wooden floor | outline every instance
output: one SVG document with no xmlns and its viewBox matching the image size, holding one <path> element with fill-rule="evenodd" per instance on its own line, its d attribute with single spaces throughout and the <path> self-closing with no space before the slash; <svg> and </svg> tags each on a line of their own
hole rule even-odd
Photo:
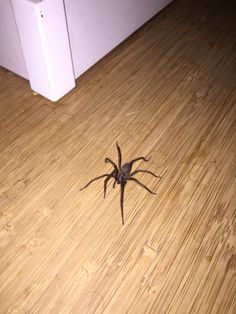
<svg viewBox="0 0 236 314">
<path fill-rule="evenodd" d="M 202 313 L 236 313 L 236 92 L 236 28 L 233 1 L 193 1 L 179 0 L 172 4 L 81 77 L 76 88 L 55 104 L 39 96 L 34 96 L 27 81 L 4 69 L 0 69 L 0 298 L 0 313 Z M 120 144 L 125 162 L 140 156 L 153 156 L 149 162 L 139 161 L 132 168 L 148 169 L 162 176 L 161 181 L 148 174 L 136 174 L 139 180 L 158 194 L 152 195 L 133 182 L 128 182 L 125 194 L 125 226 L 121 225 L 119 186 L 114 189 L 109 185 L 106 200 L 103 199 L 103 180 L 95 182 L 85 190 L 79 191 L 93 177 L 112 171 L 112 166 L 103 162 L 106 156 L 117 162 L 116 140 Z"/>
</svg>

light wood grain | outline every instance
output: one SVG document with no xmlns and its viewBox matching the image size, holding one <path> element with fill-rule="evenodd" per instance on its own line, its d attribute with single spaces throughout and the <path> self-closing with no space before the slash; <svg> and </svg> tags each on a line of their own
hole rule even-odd
<svg viewBox="0 0 236 314">
<path fill-rule="evenodd" d="M 1 68 L 0 74 L 0 313 L 236 313 L 236 170 L 236 61 L 234 1 L 184 1 L 176 1 L 97 64 L 78 80 L 78 87 L 55 104 L 38 95 L 33 95 L 25 80 Z M 130 181 L 125 192 L 125 227 L 121 223 L 118 185 L 114 190 L 109 185 L 106 200 L 103 199 L 103 181 L 98 181 L 83 191 L 78 190 L 92 178 L 111 171 L 111 167 L 103 162 L 106 156 L 117 162 L 116 141 L 120 144 L 125 162 L 139 156 L 152 156 L 151 161 L 136 163 L 135 168 L 148 169 L 162 176 L 160 181 L 147 174 L 138 174 L 137 178 L 158 194 L 152 195 Z"/>
</svg>

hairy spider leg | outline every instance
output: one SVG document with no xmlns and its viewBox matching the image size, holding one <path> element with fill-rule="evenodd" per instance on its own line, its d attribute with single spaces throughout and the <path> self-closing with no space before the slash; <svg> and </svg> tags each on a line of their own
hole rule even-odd
<svg viewBox="0 0 236 314">
<path fill-rule="evenodd" d="M 115 187 L 118 173 L 118 168 L 116 164 L 109 158 L 105 158 L 105 163 L 109 163 L 113 165 L 115 171 L 114 176 L 113 190 Z"/>
<path fill-rule="evenodd" d="M 133 165 L 136 161 L 143 160 L 147 162 L 149 160 L 151 160 L 149 159 L 151 158 L 147 159 L 144 157 L 139 157 L 123 165 L 121 169 L 121 172 L 127 176 L 125 177 L 129 177 L 130 173 L 132 169 Z"/>
<path fill-rule="evenodd" d="M 129 177 L 130 176 L 131 177 L 138 173 L 142 172 L 143 173 L 147 173 L 152 175 L 157 178 L 161 178 L 161 176 L 158 176 L 152 172 L 148 170 L 136 169 L 138 170 L 133 171 L 135 172 L 130 173 Z"/>
<path fill-rule="evenodd" d="M 105 158 L 105 163 L 109 163 L 113 165 L 114 169 L 118 172 L 118 168 L 116 164 L 109 158 Z"/>
<path fill-rule="evenodd" d="M 124 226 L 124 210 L 123 206 L 124 200 L 124 193 L 126 182 L 122 182 L 120 185 L 121 188 L 120 193 L 120 199 L 121 213 L 122 223 Z"/>
<path fill-rule="evenodd" d="M 118 153 L 118 163 L 119 171 L 121 169 L 122 161 L 122 157 L 121 150 L 118 144 L 118 142 L 116 142 L 116 145 Z"/>
<path fill-rule="evenodd" d="M 151 155 L 147 160 L 145 157 L 139 157 L 132 160 L 128 163 L 130 166 L 131 169 L 133 165 L 136 161 L 142 160 L 146 162 L 147 162 L 151 159 Z"/>
<path fill-rule="evenodd" d="M 104 180 L 104 197 L 105 199 L 107 187 L 108 181 L 112 178 L 114 178 L 114 182 L 115 182 L 116 182 L 116 178 L 115 173 L 116 175 L 116 170 L 113 170 L 111 174 Z M 114 184 L 113 182 L 113 187 L 114 185 Z"/>
<path fill-rule="evenodd" d="M 150 193 L 156 195 L 156 193 L 152 191 L 139 181 L 135 178 L 131 177 L 131 178 L 126 179 L 132 181 L 133 181 L 137 183 L 139 185 L 145 189 Z"/>
<path fill-rule="evenodd" d="M 87 183 L 84 187 L 80 189 L 80 191 L 86 188 L 87 187 L 93 182 L 104 177 L 108 177 L 111 175 L 109 174 L 106 174 L 96 177 Z"/>
</svg>

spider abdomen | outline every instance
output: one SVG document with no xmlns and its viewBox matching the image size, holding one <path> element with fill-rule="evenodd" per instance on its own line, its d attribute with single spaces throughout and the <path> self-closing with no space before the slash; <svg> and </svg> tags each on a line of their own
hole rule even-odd
<svg viewBox="0 0 236 314">
<path fill-rule="evenodd" d="M 130 173 L 132 168 L 132 164 L 131 163 L 128 163 L 124 164 L 121 168 L 121 172 L 126 175 L 128 176 L 126 177 L 128 177 Z"/>
<path fill-rule="evenodd" d="M 119 184 L 123 182 L 126 182 L 129 177 L 131 171 L 132 165 L 129 164 L 131 163 L 127 163 L 123 165 L 119 171 L 117 177 L 117 183 Z"/>
</svg>

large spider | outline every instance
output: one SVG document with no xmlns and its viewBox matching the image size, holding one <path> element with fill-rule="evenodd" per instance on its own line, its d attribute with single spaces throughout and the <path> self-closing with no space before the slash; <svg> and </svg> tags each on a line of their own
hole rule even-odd
<svg viewBox="0 0 236 314">
<path fill-rule="evenodd" d="M 84 187 L 80 189 L 80 191 L 84 189 L 90 185 L 93 182 L 99 179 L 106 177 L 104 181 L 104 199 L 106 195 L 107 184 L 112 177 L 114 179 L 113 188 L 115 188 L 116 183 L 121 186 L 120 201 L 121 211 L 122 223 L 124 226 L 124 212 L 123 208 L 124 198 L 124 192 L 125 186 L 128 180 L 136 183 L 145 189 L 150 193 L 152 194 L 156 194 L 135 178 L 133 176 L 138 173 L 142 172 L 143 173 L 148 173 L 152 175 L 157 178 L 161 178 L 162 177 L 156 175 L 152 172 L 148 170 L 146 170 L 138 169 L 132 172 L 131 172 L 133 164 L 137 161 L 142 160 L 146 162 L 150 161 L 151 156 L 147 159 L 144 157 L 139 157 L 129 162 L 122 165 L 122 157 L 121 150 L 117 142 L 116 141 L 116 145 L 118 153 L 118 166 L 110 159 L 109 158 L 105 158 L 105 163 L 110 163 L 114 168 L 114 170 L 109 174 L 104 174 L 100 176 L 96 177 L 87 183 Z"/>
</svg>

